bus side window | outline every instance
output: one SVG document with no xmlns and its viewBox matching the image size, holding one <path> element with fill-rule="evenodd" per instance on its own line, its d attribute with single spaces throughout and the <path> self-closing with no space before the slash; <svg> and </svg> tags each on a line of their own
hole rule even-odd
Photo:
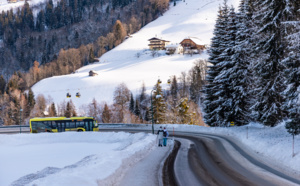
<svg viewBox="0 0 300 186">
<path fill-rule="evenodd" d="M 77 121 L 76 124 L 77 129 L 79 127 L 80 127 L 84 128 L 84 124 L 83 121 Z"/>
<path fill-rule="evenodd" d="M 75 121 L 70 121 L 70 128 L 76 128 L 75 123 Z"/>
<path fill-rule="evenodd" d="M 70 123 L 71 122 L 67 121 L 65 123 L 65 128 L 70 128 Z"/>
<path fill-rule="evenodd" d="M 51 128 L 53 129 L 57 129 L 57 126 L 55 121 L 50 121 L 51 123 Z"/>
</svg>

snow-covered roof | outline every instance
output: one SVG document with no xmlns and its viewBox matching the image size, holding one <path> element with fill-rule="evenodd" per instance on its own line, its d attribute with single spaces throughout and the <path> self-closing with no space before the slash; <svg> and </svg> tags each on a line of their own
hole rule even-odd
<svg viewBox="0 0 300 186">
<path fill-rule="evenodd" d="M 190 39 L 191 40 L 198 45 L 205 45 L 202 40 L 196 37 L 188 37 L 184 39 Z"/>
<path fill-rule="evenodd" d="M 169 42 L 169 41 L 157 38 L 158 37 L 154 37 L 150 39 L 147 41 L 157 40 L 166 41 L 164 42 Z"/>
</svg>

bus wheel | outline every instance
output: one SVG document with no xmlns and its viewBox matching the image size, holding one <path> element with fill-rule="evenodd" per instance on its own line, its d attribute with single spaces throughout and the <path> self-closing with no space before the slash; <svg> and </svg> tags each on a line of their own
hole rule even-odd
<svg viewBox="0 0 300 186">
<path fill-rule="evenodd" d="M 83 130 L 81 129 L 79 129 L 78 132 L 83 132 Z"/>
</svg>

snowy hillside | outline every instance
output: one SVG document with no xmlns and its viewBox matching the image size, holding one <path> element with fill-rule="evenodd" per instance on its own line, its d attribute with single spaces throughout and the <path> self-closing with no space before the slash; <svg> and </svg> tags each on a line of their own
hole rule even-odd
<svg viewBox="0 0 300 186">
<path fill-rule="evenodd" d="M 24 4 L 25 0 L 17 0 L 16 2 L 12 3 L 8 3 L 8 1 L 6 0 L 0 0 L 0 12 L 5 11 L 5 12 L 11 9 L 13 9 L 15 12 L 18 8 L 22 9 L 21 8 Z M 28 2 L 31 7 L 34 6 L 38 6 L 40 4 L 45 3 L 48 1 L 46 0 L 28 0 Z M 58 0 L 54 0 L 53 2 L 55 6 Z M 38 14 L 37 13 L 37 9 L 36 11 L 33 11 L 34 15 Z"/>
<path fill-rule="evenodd" d="M 149 94 L 159 77 L 162 81 L 163 88 L 167 88 L 167 80 L 173 75 L 179 76 L 183 71 L 188 72 L 191 68 L 197 59 L 207 59 L 206 51 L 200 55 L 189 56 L 176 54 L 172 56 L 164 55 L 153 57 L 148 49 L 149 39 L 155 36 L 174 43 L 178 43 L 188 36 L 197 37 L 205 44 L 209 44 L 212 36 L 215 22 L 219 5 L 224 2 L 220 0 L 186 0 L 185 2 L 179 1 L 176 6 L 170 5 L 170 10 L 156 20 L 147 25 L 137 33 L 133 35 L 116 48 L 105 54 L 101 57 L 99 63 L 94 64 L 83 67 L 73 74 L 45 79 L 37 83 L 33 88 L 35 95 L 42 94 L 47 98 L 51 96 L 57 105 L 65 100 L 68 101 L 65 93 L 70 92 L 72 96 L 71 98 L 77 109 L 82 105 L 90 103 L 94 98 L 100 103 L 104 101 L 111 104 L 113 100 L 113 93 L 115 89 L 120 83 L 124 82 L 134 95 L 139 93 L 142 83 L 145 83 L 148 92 Z M 95 71 L 100 75 L 92 77 L 87 76 L 90 69 Z M 228 5 L 232 4 L 237 8 L 239 0 L 229 0 Z M 81 93 L 81 98 L 75 98 L 76 91 Z"/>
</svg>

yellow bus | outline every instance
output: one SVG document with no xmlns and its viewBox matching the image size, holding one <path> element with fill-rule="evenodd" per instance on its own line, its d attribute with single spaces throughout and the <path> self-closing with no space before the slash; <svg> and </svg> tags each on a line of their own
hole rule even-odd
<svg viewBox="0 0 300 186">
<path fill-rule="evenodd" d="M 98 131 L 98 125 L 96 120 L 92 117 L 73 117 L 69 118 L 63 117 L 41 117 L 37 118 L 34 118 L 30 119 L 30 133 L 49 132 L 55 132 L 74 131 Z"/>
</svg>

